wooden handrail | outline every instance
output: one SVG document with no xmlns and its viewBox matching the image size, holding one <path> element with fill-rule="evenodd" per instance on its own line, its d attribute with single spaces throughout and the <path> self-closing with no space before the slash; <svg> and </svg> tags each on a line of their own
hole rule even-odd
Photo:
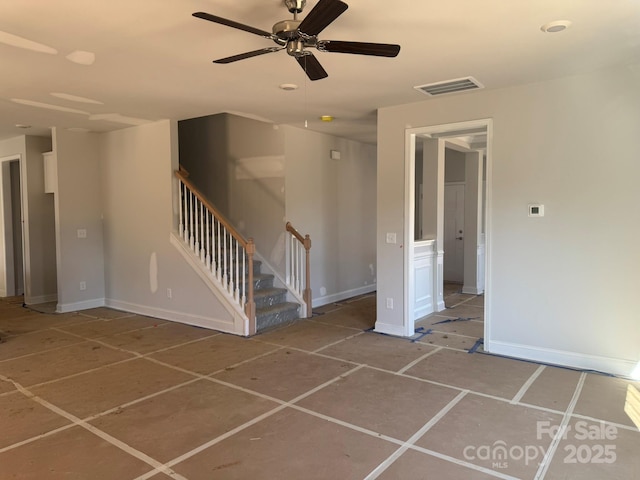
<svg viewBox="0 0 640 480">
<path fill-rule="evenodd" d="M 181 180 L 184 184 L 188 186 L 190 191 L 201 201 L 203 205 L 213 213 L 218 221 L 229 231 L 236 240 L 246 249 L 250 239 L 245 239 L 243 235 L 237 231 L 227 219 L 219 211 L 195 186 L 181 171 L 175 171 L 175 176 Z"/>
<path fill-rule="evenodd" d="M 292 226 L 291 222 L 286 222 L 286 231 L 292 234 L 305 248 L 305 288 L 303 292 L 303 297 L 307 307 L 307 318 L 312 318 L 312 291 L 310 285 L 311 280 L 310 277 L 310 258 L 311 240 L 308 233 L 304 237 Z"/>
<path fill-rule="evenodd" d="M 244 307 L 245 313 L 249 321 L 248 330 L 249 335 L 253 335 L 257 332 L 256 311 L 256 305 L 254 299 L 254 282 L 253 261 L 256 250 L 254 242 L 252 238 L 247 239 L 234 228 L 229 220 L 216 209 L 212 204 L 197 188 L 188 178 L 189 174 L 183 167 L 173 173 L 185 186 L 201 203 L 211 214 L 216 221 L 230 234 L 245 251 L 247 259 L 248 274 L 246 294 L 246 301 Z"/>
</svg>

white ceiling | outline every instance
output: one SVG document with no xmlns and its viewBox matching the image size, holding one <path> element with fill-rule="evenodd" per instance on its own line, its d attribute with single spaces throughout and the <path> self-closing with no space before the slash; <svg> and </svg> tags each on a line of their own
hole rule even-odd
<svg viewBox="0 0 640 480">
<path fill-rule="evenodd" d="M 626 64 L 635 69 L 640 59 L 640 0 L 478 0 L 420 1 L 348 0 L 349 9 L 321 33 L 320 39 L 399 43 L 403 47 L 397 59 L 315 52 L 330 77 L 311 83 L 295 60 L 282 51 L 226 65 L 213 64 L 211 60 L 274 45 L 268 39 L 192 17 L 192 12 L 203 11 L 269 31 L 274 23 L 291 17 L 281 0 L 154 0 L 3 0 L 0 4 L 0 31 L 53 47 L 58 54 L 41 53 L 0 43 L 0 139 L 23 134 L 46 135 L 50 126 L 106 131 L 125 127 L 139 120 L 184 119 L 228 111 L 301 127 L 307 119 L 308 128 L 368 142 L 375 142 L 376 108 L 430 99 L 412 86 L 472 75 L 489 89 L 528 83 L 592 70 L 611 64 Z M 77 50 L 95 53 L 95 64 L 88 66 L 72 63 L 64 57 Z M 541 25 L 554 20 L 572 20 L 572 28 L 557 34 L 542 33 Z M 81 112 L 63 112 L 13 102 L 11 98 L 70 108 Z M 86 104 L 50 95 L 60 93 L 97 100 L 102 104 Z M 281 83 L 297 83 L 301 88 L 288 92 L 277 88 Z M 321 123 L 319 115 L 334 115 L 334 123 Z M 306 14 L 315 6 L 317 0 L 308 0 Z M 27 130 L 15 128 L 15 124 L 33 125 Z"/>
</svg>

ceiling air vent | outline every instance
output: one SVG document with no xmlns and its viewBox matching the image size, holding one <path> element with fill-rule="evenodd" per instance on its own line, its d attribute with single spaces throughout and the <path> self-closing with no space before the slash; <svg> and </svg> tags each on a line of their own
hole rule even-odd
<svg viewBox="0 0 640 480">
<path fill-rule="evenodd" d="M 457 79 L 429 84 L 413 87 L 423 93 L 430 96 L 434 96 L 484 88 L 484 86 L 473 77 L 466 77 Z"/>
</svg>

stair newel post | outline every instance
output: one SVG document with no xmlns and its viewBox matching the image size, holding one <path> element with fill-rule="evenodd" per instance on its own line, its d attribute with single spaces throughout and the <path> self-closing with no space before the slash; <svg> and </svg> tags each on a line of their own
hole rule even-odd
<svg viewBox="0 0 640 480">
<path fill-rule="evenodd" d="M 255 252 L 255 245 L 253 239 L 249 238 L 247 242 L 246 249 L 248 268 L 247 302 L 245 306 L 245 312 L 249 320 L 249 335 L 255 334 L 257 330 L 256 319 L 256 307 L 254 299 L 254 286 L 253 263 L 253 259 Z"/>
<path fill-rule="evenodd" d="M 307 311 L 307 318 L 312 318 L 312 293 L 310 285 L 310 258 L 311 240 L 309 234 L 306 234 L 304 240 L 305 255 L 306 259 L 305 266 L 305 282 L 304 299 L 307 306 L 306 313 Z"/>
</svg>

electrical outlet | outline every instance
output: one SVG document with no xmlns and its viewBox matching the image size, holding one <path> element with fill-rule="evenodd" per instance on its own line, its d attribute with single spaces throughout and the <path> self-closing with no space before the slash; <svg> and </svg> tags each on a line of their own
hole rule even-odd
<svg viewBox="0 0 640 480">
<path fill-rule="evenodd" d="M 396 233 L 392 232 L 388 232 L 387 234 L 386 232 L 386 243 L 389 244 L 395 244 L 397 240 L 396 239 Z"/>
<path fill-rule="evenodd" d="M 85 229 L 78 229 L 77 232 L 77 238 L 87 238 L 87 230 Z"/>
<path fill-rule="evenodd" d="M 167 288 L 166 290 L 167 298 L 171 299 L 172 297 L 172 290 L 171 288 Z"/>
<path fill-rule="evenodd" d="M 81 281 L 79 285 L 79 289 L 82 291 L 85 291 L 86 289 L 86 283 L 85 281 Z"/>
<path fill-rule="evenodd" d="M 393 298 L 387 298 L 386 301 L 386 308 L 389 309 L 393 309 L 394 307 L 394 305 Z"/>
</svg>

